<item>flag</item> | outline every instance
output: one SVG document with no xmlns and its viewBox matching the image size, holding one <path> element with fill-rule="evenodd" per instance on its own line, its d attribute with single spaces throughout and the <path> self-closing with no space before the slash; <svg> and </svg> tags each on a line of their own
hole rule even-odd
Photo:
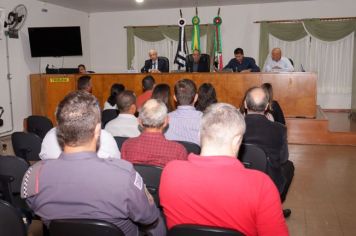
<svg viewBox="0 0 356 236">
<path fill-rule="evenodd" d="M 198 16 L 197 15 L 192 18 L 193 29 L 192 34 L 192 42 L 191 47 L 192 51 L 197 50 L 201 51 L 200 50 L 200 25 L 199 27 L 200 20 Z"/>
<path fill-rule="evenodd" d="M 215 26 L 214 48 L 214 63 L 215 69 L 220 71 L 221 70 L 223 69 L 222 47 L 221 36 L 221 30 L 220 28 L 222 21 L 221 17 L 219 15 L 214 18 L 213 22 Z M 219 11 L 220 13 L 220 8 Z"/>
<path fill-rule="evenodd" d="M 185 34 L 185 30 L 184 25 L 185 27 L 186 22 L 184 18 L 180 18 L 178 23 L 180 28 L 179 29 L 179 41 L 177 51 L 174 62 L 176 64 L 178 64 L 178 69 L 181 69 L 181 67 L 185 67 L 186 65 L 186 49 L 185 47 L 186 43 Z"/>
</svg>

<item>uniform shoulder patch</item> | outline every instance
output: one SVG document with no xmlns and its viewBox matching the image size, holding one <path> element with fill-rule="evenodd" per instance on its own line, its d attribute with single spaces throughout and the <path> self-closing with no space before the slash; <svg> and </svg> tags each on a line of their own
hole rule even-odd
<svg viewBox="0 0 356 236">
<path fill-rule="evenodd" d="M 23 198 L 27 198 L 36 195 L 39 191 L 39 177 L 43 163 L 42 161 L 35 164 L 28 169 L 23 178 L 21 188 L 21 197 Z"/>
<path fill-rule="evenodd" d="M 136 172 L 136 174 L 134 184 L 139 190 L 142 190 L 143 186 L 143 180 L 141 176 L 140 176 L 138 172 Z"/>
</svg>

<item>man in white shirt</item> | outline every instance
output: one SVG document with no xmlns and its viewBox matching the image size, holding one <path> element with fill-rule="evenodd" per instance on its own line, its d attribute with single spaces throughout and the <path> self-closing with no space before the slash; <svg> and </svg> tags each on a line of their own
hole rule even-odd
<svg viewBox="0 0 356 236">
<path fill-rule="evenodd" d="M 120 112 L 118 117 L 112 120 L 106 124 L 105 129 L 115 137 L 136 137 L 140 135 L 138 119 L 134 115 L 136 112 L 136 95 L 131 91 L 127 90 L 120 93 L 117 97 L 117 106 Z"/>
<path fill-rule="evenodd" d="M 271 56 L 268 57 L 265 63 L 263 70 L 265 72 L 293 72 L 294 70 L 294 68 L 290 61 L 287 57 L 282 57 L 282 52 L 280 48 L 274 48 L 271 53 Z"/>
</svg>

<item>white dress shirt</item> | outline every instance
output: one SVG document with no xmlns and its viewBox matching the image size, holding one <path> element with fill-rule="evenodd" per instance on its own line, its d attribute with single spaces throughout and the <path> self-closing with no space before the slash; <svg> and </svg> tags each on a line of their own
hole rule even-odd
<svg viewBox="0 0 356 236">
<path fill-rule="evenodd" d="M 133 115 L 129 114 L 118 114 L 120 115 L 116 118 L 108 122 L 105 127 L 105 130 L 112 134 L 112 136 L 117 137 L 115 136 L 124 137 L 136 137 L 140 135 L 138 119 Z"/>
<path fill-rule="evenodd" d="M 268 56 L 268 57 L 264 65 L 263 71 L 266 72 L 293 72 L 294 70 L 294 68 L 289 59 L 285 57 L 280 57 L 282 58 L 278 61 L 274 61 L 271 56 Z"/>
</svg>

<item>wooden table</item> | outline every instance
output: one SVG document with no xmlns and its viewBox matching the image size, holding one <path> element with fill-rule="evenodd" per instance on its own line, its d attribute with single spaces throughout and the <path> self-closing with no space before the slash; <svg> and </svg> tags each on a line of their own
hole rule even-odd
<svg viewBox="0 0 356 236">
<path fill-rule="evenodd" d="M 196 82 L 197 86 L 203 83 L 211 83 L 215 87 L 219 102 L 226 102 L 239 107 L 242 99 L 246 90 L 253 86 L 258 86 L 263 83 L 268 82 L 272 84 L 274 91 L 274 99 L 278 101 L 282 108 L 286 117 L 301 117 L 314 118 L 316 114 L 316 81 L 317 77 L 315 73 L 296 72 L 292 73 L 171 73 L 153 74 L 157 84 L 160 83 L 166 83 L 170 85 L 173 93 L 173 87 L 176 81 L 183 78 L 191 79 Z M 58 104 L 64 97 L 67 93 L 76 89 L 76 80 L 82 75 L 61 75 L 39 74 L 31 74 L 30 78 L 32 109 L 33 115 L 43 115 L 49 117 L 53 122 L 55 119 L 55 111 Z M 110 92 L 110 88 L 113 83 L 123 83 L 127 89 L 132 90 L 138 95 L 142 93 L 142 87 L 141 82 L 146 74 L 91 74 L 93 89 L 93 93 L 98 99 L 102 107 L 108 97 Z"/>
</svg>

